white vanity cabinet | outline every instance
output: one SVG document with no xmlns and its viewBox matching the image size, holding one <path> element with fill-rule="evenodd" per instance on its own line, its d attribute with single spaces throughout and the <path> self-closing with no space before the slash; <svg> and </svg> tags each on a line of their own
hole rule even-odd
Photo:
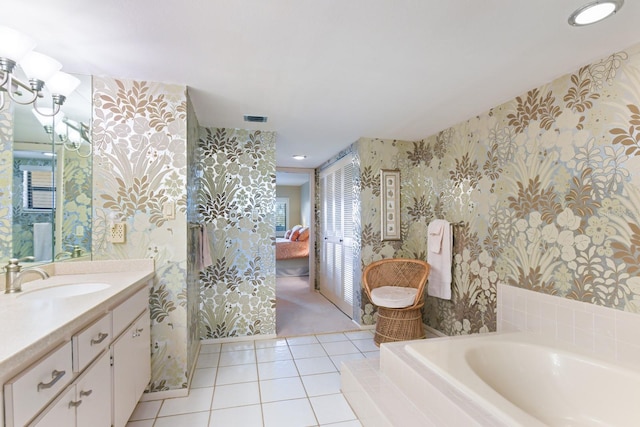
<svg viewBox="0 0 640 427">
<path fill-rule="evenodd" d="M 64 392 L 37 417 L 30 427 L 85 427 L 111 427 L 111 376 L 110 355 L 107 350 Z"/>
<path fill-rule="evenodd" d="M 150 380 L 151 369 L 149 359 L 144 359 L 139 356 L 143 352 L 149 353 L 150 337 L 150 317 L 148 308 L 136 320 L 111 346 L 113 361 L 113 423 L 114 427 L 124 427 L 132 413 L 141 395 L 144 391 Z"/>
<path fill-rule="evenodd" d="M 76 327 L 71 338 L 6 382 L 4 388 L 5 427 L 22 427 L 26 425 L 36 427 L 124 427 L 149 382 L 151 373 L 150 352 L 150 318 L 148 306 L 149 287 L 145 286 L 123 301 L 110 308 L 107 304 L 102 315 Z"/>
<path fill-rule="evenodd" d="M 34 365 L 19 374 L 10 381 L 4 385 L 5 415 L 8 427 L 24 426 L 31 419 L 52 399 L 73 380 L 72 365 L 72 351 L 71 342 L 67 342 L 53 351 Z"/>
</svg>

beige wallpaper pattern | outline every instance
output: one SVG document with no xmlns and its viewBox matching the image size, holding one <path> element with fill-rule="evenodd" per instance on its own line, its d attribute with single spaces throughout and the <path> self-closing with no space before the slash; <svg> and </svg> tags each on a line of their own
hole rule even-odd
<svg viewBox="0 0 640 427">
<path fill-rule="evenodd" d="M 13 157 L 13 122 L 12 105 L 9 101 L 0 112 L 0 257 L 4 259 L 13 258 L 12 245 L 12 225 L 13 219 L 12 204 L 13 206 L 12 195 Z"/>
<path fill-rule="evenodd" d="M 96 77 L 93 81 L 93 139 L 94 143 L 93 208 L 93 259 L 121 259 L 154 258 L 156 274 L 150 296 L 151 322 L 152 381 L 148 390 L 157 391 L 186 387 L 188 371 L 188 330 L 198 325 L 188 325 L 187 308 L 183 302 L 187 292 L 187 226 L 186 222 L 187 150 L 187 100 L 184 86 Z M 126 223 L 126 244 L 111 244 L 106 235 L 107 226 L 116 220 Z M 166 202 L 176 203 L 176 220 L 166 219 L 161 210 Z"/>
<path fill-rule="evenodd" d="M 450 302 L 429 297 L 425 309 L 425 323 L 450 335 L 496 330 L 496 285 L 499 281 L 527 289 L 631 312 L 640 312 L 640 283 L 636 275 L 640 269 L 640 123 L 640 48 L 636 46 L 584 67 L 473 118 L 420 141 L 360 140 L 357 145 L 361 160 L 362 246 L 362 265 L 383 257 L 406 256 L 426 259 L 426 225 L 435 217 L 465 224 L 455 229 L 453 298 Z M 379 242 L 379 201 L 376 178 L 380 168 L 399 168 L 402 172 L 402 200 L 403 242 Z M 373 323 L 373 308 L 363 300 L 363 324 Z"/>
<path fill-rule="evenodd" d="M 199 187 L 198 210 L 200 221 L 205 224 L 212 248 L 212 264 L 201 272 L 201 289 L 200 332 L 203 339 L 275 334 L 275 238 L 275 133 L 237 129 L 213 128 L 200 128 L 199 150 L 200 158 L 198 168 L 201 183 Z"/>
</svg>

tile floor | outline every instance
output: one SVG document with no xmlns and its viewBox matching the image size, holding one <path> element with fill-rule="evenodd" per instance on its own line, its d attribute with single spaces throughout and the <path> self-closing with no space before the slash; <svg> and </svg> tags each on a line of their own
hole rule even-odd
<svg viewBox="0 0 640 427">
<path fill-rule="evenodd" d="M 314 426 L 352 427 L 361 426 L 340 390 L 340 365 L 343 360 L 367 358 L 379 358 L 379 350 L 374 344 L 372 331 L 357 331 L 264 340 L 202 345 L 192 383 L 192 388 L 188 397 L 154 401 L 140 402 L 126 427 L 291 427 Z"/>
</svg>

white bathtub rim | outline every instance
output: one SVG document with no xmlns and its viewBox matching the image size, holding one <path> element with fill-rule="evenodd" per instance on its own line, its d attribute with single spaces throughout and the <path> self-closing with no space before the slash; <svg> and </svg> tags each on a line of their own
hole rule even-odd
<svg viewBox="0 0 640 427">
<path fill-rule="evenodd" d="M 412 341 L 404 344 L 403 349 L 413 358 L 417 359 L 416 363 L 423 363 L 425 367 L 445 380 L 452 388 L 469 397 L 485 411 L 508 425 L 543 426 L 547 424 L 511 402 L 482 380 L 474 370 L 468 365 L 464 356 L 449 358 L 446 353 L 450 346 L 442 345 L 448 341 L 455 342 L 454 349 L 461 350 L 457 347 L 471 347 L 475 341 L 492 342 L 507 340 L 511 342 L 530 344 L 539 346 L 550 347 L 556 352 L 569 354 L 573 357 L 594 361 L 601 362 L 609 367 L 614 367 L 640 374 L 640 370 L 621 365 L 613 360 L 599 357 L 568 345 L 560 343 L 538 334 L 522 332 L 494 332 L 477 335 L 437 338 L 428 340 Z M 416 352 L 415 348 L 428 348 L 433 354 L 431 359 Z M 456 376 L 464 376 L 466 383 L 461 380 Z"/>
</svg>

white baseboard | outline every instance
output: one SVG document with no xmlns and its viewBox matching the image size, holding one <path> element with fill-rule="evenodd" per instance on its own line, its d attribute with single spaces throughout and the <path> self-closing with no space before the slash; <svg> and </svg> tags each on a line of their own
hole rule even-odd
<svg viewBox="0 0 640 427">
<path fill-rule="evenodd" d="M 150 401 L 168 399 L 172 398 L 185 397 L 189 396 L 189 389 L 185 388 L 180 389 L 175 389 L 157 392 L 145 393 L 141 396 L 140 401 Z"/>
<path fill-rule="evenodd" d="M 447 336 L 447 335 L 438 330 L 431 327 L 427 325 L 423 324 L 424 327 L 427 334 L 427 335 L 431 334 L 436 336 L 439 337 L 443 337 Z"/>
<path fill-rule="evenodd" d="M 246 341 L 257 341 L 261 340 L 274 339 L 278 338 L 276 334 L 267 334 L 263 335 L 244 336 L 238 337 L 231 337 L 211 339 L 206 339 L 200 340 L 200 344 L 211 344 L 224 343 Z"/>
</svg>

